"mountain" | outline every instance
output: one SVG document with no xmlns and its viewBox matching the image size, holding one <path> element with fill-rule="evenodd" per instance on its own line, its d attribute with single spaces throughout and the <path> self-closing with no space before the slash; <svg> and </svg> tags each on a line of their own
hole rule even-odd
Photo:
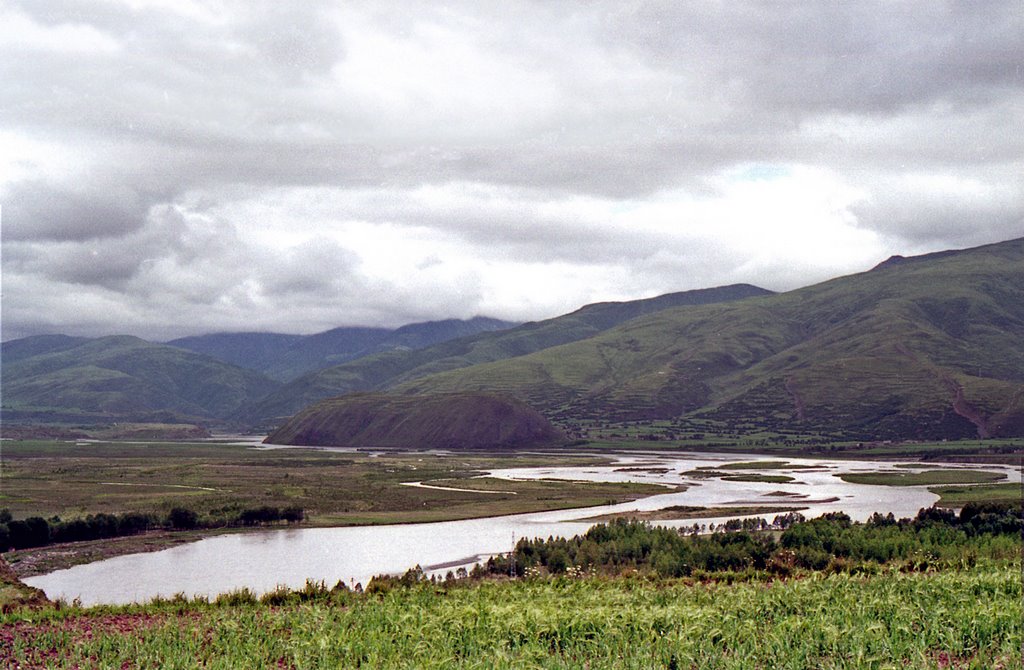
<svg viewBox="0 0 1024 670">
<path fill-rule="evenodd" d="M 541 414 L 518 400 L 489 393 L 456 393 L 425 396 L 400 396 L 380 394 L 354 394 L 322 401 L 302 411 L 264 441 L 274 444 L 392 448 L 445 449 L 517 448 L 542 446 L 564 441 L 564 436 Z"/>
<path fill-rule="evenodd" d="M 758 296 L 771 295 L 769 291 L 748 285 L 734 285 L 725 287 L 673 293 L 643 300 L 591 304 L 569 314 L 539 322 L 532 322 L 502 331 L 470 335 L 413 351 L 394 351 L 368 356 L 299 377 L 244 412 L 244 417 L 251 422 L 263 424 L 278 421 L 319 400 L 355 391 L 383 390 L 408 381 L 437 373 L 520 356 L 568 343 L 580 341 L 635 318 L 674 307 L 701 305 L 735 301 Z"/>
<path fill-rule="evenodd" d="M 37 336 L 3 343 L 0 352 L 3 380 L 3 422 L 44 422 L 99 423 L 116 421 L 217 422 L 234 413 L 241 407 L 271 392 L 279 384 L 258 373 L 171 346 L 155 344 L 131 336 L 115 336 L 92 339 L 60 336 Z"/>
<path fill-rule="evenodd" d="M 950 438 L 1024 435 L 1024 238 L 978 248 L 890 260 L 869 271 L 790 292 L 730 303 L 671 308 L 629 321 L 588 338 L 526 355 L 420 377 L 397 386 L 396 392 L 426 394 L 483 389 L 519 397 L 557 421 L 666 420 L 679 429 L 801 430 L 868 439 Z"/>
<path fill-rule="evenodd" d="M 303 374 L 382 351 L 419 349 L 439 342 L 482 332 L 490 332 L 511 327 L 516 324 L 485 317 L 477 317 L 467 320 L 452 319 L 411 324 L 395 329 L 350 327 L 343 327 L 308 336 L 270 333 L 223 333 L 188 337 L 172 340 L 167 344 L 210 356 L 238 366 L 258 371 L 279 381 L 289 381 Z"/>
</svg>

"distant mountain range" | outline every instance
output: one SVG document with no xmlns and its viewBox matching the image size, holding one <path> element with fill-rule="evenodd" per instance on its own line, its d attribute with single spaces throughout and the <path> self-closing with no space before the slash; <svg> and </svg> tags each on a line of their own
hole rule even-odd
<svg viewBox="0 0 1024 670">
<path fill-rule="evenodd" d="M 280 384 L 259 373 L 178 348 L 149 342 L 130 336 L 114 336 L 91 339 L 60 336 L 39 336 L 3 343 L 0 353 L 2 357 L 2 414 L 4 423 L 39 422 L 86 424 L 123 421 L 208 423 L 213 420 L 222 420 L 275 389 Z"/>
<path fill-rule="evenodd" d="M 259 425 L 274 425 L 303 408 L 319 400 L 355 391 L 387 390 L 405 382 L 444 372 L 492 362 L 508 360 L 589 338 L 639 317 L 669 308 L 713 304 L 769 295 L 769 291 L 748 285 L 679 292 L 636 301 L 596 303 L 559 317 L 538 322 L 530 322 L 507 330 L 458 338 L 416 351 L 394 351 L 365 357 L 305 375 L 287 384 L 245 411 L 241 419 Z M 471 390 L 490 390 L 479 386 Z"/>
<path fill-rule="evenodd" d="M 167 344 L 210 356 L 235 365 L 257 371 L 279 381 L 289 381 L 305 373 L 328 367 L 375 353 L 387 351 L 406 351 L 418 349 L 458 337 L 505 329 L 517 324 L 485 317 L 477 317 L 467 320 L 452 319 L 412 324 L 395 329 L 343 327 L 308 336 L 267 333 L 222 333 L 181 338 L 171 341 Z"/>
<path fill-rule="evenodd" d="M 484 391 L 519 398 L 562 426 L 591 421 L 659 421 L 685 431 L 795 430 L 861 439 L 947 438 L 1024 435 L 1024 238 L 993 245 L 910 258 L 894 257 L 870 271 L 779 294 L 744 285 L 677 293 L 639 301 L 593 304 L 558 318 L 501 329 L 501 323 L 443 322 L 410 330 L 340 329 L 316 336 L 237 334 L 185 338 L 162 346 L 131 338 L 37 337 L 3 343 L 3 420 L 50 416 L 74 421 L 129 412 L 230 420 L 238 425 L 270 427 L 321 399 L 360 390 L 420 395 Z"/>
<path fill-rule="evenodd" d="M 397 329 L 340 328 L 309 336 L 264 333 L 225 333 L 183 338 L 163 345 L 128 336 L 89 338 L 54 335 L 34 336 L 0 344 L 3 420 L 8 423 L 29 422 L 88 424 L 122 421 L 157 422 L 182 422 L 242 426 L 235 418 L 281 385 L 283 379 L 358 356 L 381 351 L 407 351 L 455 337 L 504 328 L 515 324 L 479 316 L 469 320 L 448 320 L 407 325 Z"/>
</svg>

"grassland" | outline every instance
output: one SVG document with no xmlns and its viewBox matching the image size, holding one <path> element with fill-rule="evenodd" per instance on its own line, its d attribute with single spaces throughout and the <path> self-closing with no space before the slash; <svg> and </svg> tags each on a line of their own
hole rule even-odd
<svg viewBox="0 0 1024 670">
<path fill-rule="evenodd" d="M 724 470 L 787 470 L 812 469 L 816 466 L 797 464 L 792 464 L 786 461 L 751 461 L 747 462 L 739 462 L 720 465 L 714 467 Z"/>
<path fill-rule="evenodd" d="M 845 473 L 839 476 L 842 480 L 850 483 L 893 486 L 905 486 L 951 484 L 979 484 L 995 482 L 1006 478 L 1006 474 L 973 470 L 931 470 L 920 472 L 885 472 L 863 473 Z"/>
<path fill-rule="evenodd" d="M 221 598 L 218 603 L 172 601 L 133 607 L 20 611 L 0 616 L 0 656 L 9 667 L 100 667 L 180 668 L 203 667 L 544 668 L 636 669 L 645 668 L 788 669 L 935 668 L 1019 668 L 1021 664 L 1021 586 L 1019 565 L 982 563 L 937 574 L 886 572 L 874 576 L 816 575 L 806 579 L 728 584 L 670 580 L 564 578 L 482 583 L 449 587 L 422 583 L 371 595 L 309 589 L 268 606 L 243 593 Z"/>
<path fill-rule="evenodd" d="M 9 508 L 16 516 L 71 517 L 99 512 L 114 513 L 129 511 L 166 513 L 172 506 L 185 505 L 210 519 L 239 509 L 261 505 L 304 507 L 311 525 L 331 525 L 353 519 L 388 521 L 412 511 L 430 518 L 459 518 L 518 512 L 541 508 L 596 504 L 664 491 L 660 486 L 581 483 L 559 496 L 550 483 L 517 482 L 507 496 L 487 496 L 469 491 L 450 491 L 402 486 L 403 482 L 445 479 L 467 479 L 493 468 L 587 464 L 602 462 L 590 457 L 470 453 L 449 455 L 397 452 L 375 454 L 294 449 L 259 450 L 243 446 L 203 443 L 72 443 L 43 441 L 4 443 L 0 493 L 0 508 Z"/>
<path fill-rule="evenodd" d="M 0 470 L 0 509 L 9 508 L 16 518 L 38 516 L 68 520 L 98 513 L 143 512 L 164 516 L 174 507 L 182 506 L 197 511 L 203 524 L 214 528 L 200 531 L 147 533 L 140 536 L 56 545 L 8 553 L 14 570 L 25 577 L 115 555 L 157 550 L 234 529 L 216 529 L 241 510 L 263 506 L 304 508 L 306 526 L 344 526 L 433 521 L 611 504 L 665 492 L 666 488 L 648 485 L 532 480 L 510 483 L 488 479 L 482 486 L 474 476 L 489 468 L 594 464 L 604 460 L 570 455 L 550 456 L 471 453 L 450 456 L 404 453 L 342 453 L 319 450 L 257 450 L 242 446 L 205 443 L 74 443 L 50 441 L 3 442 L 3 466 Z M 402 486 L 403 482 L 443 479 L 441 485 L 458 491 Z M 472 492 L 472 488 L 502 489 L 501 495 Z"/>
<path fill-rule="evenodd" d="M 934 504 L 941 507 L 961 507 L 968 503 L 1003 502 L 1009 501 L 1024 504 L 1024 487 L 1020 484 L 1008 483 L 988 484 L 968 486 L 941 486 L 928 488 L 932 492 L 939 495 L 941 499 Z"/>
<path fill-rule="evenodd" d="M 3 467 L 0 473 L 0 509 L 9 508 L 16 518 L 35 516 L 68 520 L 98 513 L 142 512 L 165 516 L 173 507 L 184 506 L 197 512 L 202 523 L 215 527 L 242 510 L 263 506 L 304 508 L 307 525 L 324 526 L 438 521 L 610 504 L 665 491 L 664 487 L 643 484 L 533 481 L 498 484 L 490 480 L 482 488 L 506 487 L 503 494 L 485 494 L 471 490 L 479 484 L 472 478 L 491 468 L 594 464 L 604 460 L 574 455 L 550 456 L 478 453 L 451 455 L 394 452 L 377 454 L 294 449 L 260 450 L 235 445 L 204 443 L 75 443 L 51 441 L 3 442 Z M 163 548 L 184 538 L 196 539 L 203 534 L 164 533 L 16 553 L 18 573 L 37 572 L 123 553 Z M 455 481 L 450 490 L 406 486 L 402 483 L 435 480 Z"/>
<path fill-rule="evenodd" d="M 752 474 L 729 475 L 721 477 L 721 480 L 737 482 L 768 483 L 786 483 L 794 481 L 795 478 L 785 475 L 761 474 L 754 473 Z"/>
<path fill-rule="evenodd" d="M 838 439 L 834 436 L 792 432 L 751 432 L 727 430 L 723 425 L 707 425 L 696 431 L 674 433 L 667 422 L 654 422 L 647 424 L 606 424 L 610 427 L 594 428 L 585 425 L 581 428 L 590 438 L 581 443 L 587 451 L 671 450 L 704 453 L 760 454 L 769 457 L 846 459 L 851 460 L 914 460 L 934 463 L 957 462 L 1022 465 L 1024 457 L 1024 439 L 973 439 L 942 441 L 916 441 L 885 443 L 861 442 Z"/>
<path fill-rule="evenodd" d="M 738 506 L 671 506 L 657 510 L 647 511 L 634 511 L 606 514 L 582 519 L 583 521 L 606 522 L 618 519 L 631 519 L 645 521 L 679 520 L 724 517 L 732 518 L 750 515 L 777 514 L 805 510 L 807 506 L 784 506 L 756 505 Z"/>
</svg>

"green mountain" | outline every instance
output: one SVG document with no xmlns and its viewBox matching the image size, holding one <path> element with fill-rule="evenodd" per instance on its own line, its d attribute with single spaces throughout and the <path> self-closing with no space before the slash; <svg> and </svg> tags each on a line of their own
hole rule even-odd
<svg viewBox="0 0 1024 670">
<path fill-rule="evenodd" d="M 3 420 L 10 423 L 27 422 L 95 423 L 116 421 L 215 422 L 231 415 L 240 407 L 270 393 L 279 384 L 262 375 L 204 356 L 166 345 L 154 344 L 131 336 L 115 336 L 92 339 L 57 336 L 40 336 L 6 342 L 2 344 Z"/>
<path fill-rule="evenodd" d="M 674 307 L 712 304 L 746 299 L 755 296 L 771 295 L 768 291 L 747 284 L 674 293 L 636 301 L 599 303 L 586 306 L 572 313 L 544 321 L 527 323 L 510 329 L 458 338 L 414 351 L 393 351 L 369 356 L 305 375 L 285 385 L 262 401 L 244 411 L 243 416 L 253 423 L 275 423 L 287 418 L 304 407 L 323 399 L 351 392 L 388 389 L 405 382 L 441 372 L 459 369 L 483 363 L 505 360 L 588 338 L 635 318 Z"/>
<path fill-rule="evenodd" d="M 337 328 L 308 336 L 271 333 L 220 333 L 174 339 L 167 344 L 210 356 L 238 366 L 258 371 L 278 381 L 289 381 L 303 374 L 383 351 L 419 349 L 440 342 L 477 333 L 506 329 L 516 324 L 486 317 L 477 317 L 467 320 L 451 319 L 411 324 L 395 329 L 350 327 Z"/>
<path fill-rule="evenodd" d="M 353 447 L 443 449 L 516 448 L 547 445 L 564 441 L 565 436 L 542 415 L 521 401 L 490 393 L 458 393 L 423 396 L 411 395 L 362 394 L 358 393 L 322 401 L 302 411 L 264 440 L 271 444 L 348 446 Z"/>
<path fill-rule="evenodd" d="M 908 258 L 895 257 L 868 272 L 785 293 L 730 303 L 672 308 L 632 320 L 578 342 L 547 348 L 526 355 L 434 374 L 400 384 L 397 392 L 427 394 L 481 389 L 519 397 L 562 424 L 591 420 L 669 420 L 681 427 L 717 426 L 738 429 L 789 429 L 827 432 L 861 438 L 942 438 L 1024 435 L 1024 238 L 973 249 Z"/>
</svg>

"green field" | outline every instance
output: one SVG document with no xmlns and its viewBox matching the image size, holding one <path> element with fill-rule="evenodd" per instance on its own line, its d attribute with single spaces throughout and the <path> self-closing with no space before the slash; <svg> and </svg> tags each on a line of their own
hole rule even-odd
<svg viewBox="0 0 1024 670">
<path fill-rule="evenodd" d="M 447 587 L 422 583 L 371 595 L 313 589 L 261 605 L 244 594 L 221 598 L 220 604 L 180 601 L 133 607 L 23 611 L 0 616 L 0 655 L 9 667 L 123 667 L 162 668 L 222 667 L 347 668 L 583 668 L 599 669 L 708 668 L 746 670 L 750 668 L 831 669 L 1020 668 L 1022 619 L 1020 565 L 985 564 L 936 574 L 888 572 L 869 577 L 818 574 L 807 579 L 733 584 L 633 579 L 544 579 Z"/>
<path fill-rule="evenodd" d="M 686 506 L 678 505 L 650 511 L 634 511 L 613 513 L 581 519 L 583 521 L 606 522 L 618 519 L 631 519 L 643 521 L 681 520 L 690 519 L 703 519 L 719 517 L 728 517 L 732 518 L 750 515 L 767 515 L 806 510 L 806 506 L 737 505 L 708 507 L 704 506 Z"/>
<path fill-rule="evenodd" d="M 785 483 L 794 481 L 794 478 L 786 475 L 752 474 L 742 474 L 740 475 L 729 475 L 721 477 L 721 480 L 739 482 L 768 483 Z"/>
<path fill-rule="evenodd" d="M 942 486 L 930 488 L 931 492 L 940 495 L 940 500 L 934 504 L 943 507 L 959 507 L 972 502 L 998 502 L 1013 501 L 1024 504 L 1024 487 L 1020 484 L 1010 483 L 964 486 Z"/>
<path fill-rule="evenodd" d="M 988 483 L 1006 479 L 1005 475 L 1001 473 L 967 470 L 945 469 L 947 470 L 931 470 L 917 473 L 897 472 L 849 473 L 839 475 L 842 480 L 849 483 L 894 486 L 935 485 L 944 484 L 977 484 Z"/>
<path fill-rule="evenodd" d="M 0 510 L 9 509 L 17 520 L 35 516 L 66 521 L 96 514 L 147 513 L 164 519 L 174 506 L 195 510 L 205 530 L 155 533 L 15 552 L 12 560 L 20 575 L 33 574 L 116 555 L 159 549 L 224 529 L 244 510 L 268 506 L 277 508 L 298 507 L 305 510 L 305 525 L 324 526 L 427 522 L 612 504 L 666 491 L 665 487 L 645 484 L 534 481 L 508 482 L 473 479 L 485 470 L 495 468 L 595 464 L 605 460 L 568 454 L 555 456 L 471 453 L 444 456 L 409 452 L 390 452 L 377 455 L 296 449 L 260 450 L 242 446 L 208 443 L 77 443 L 52 441 L 3 442 L 0 476 Z M 412 487 L 402 483 L 419 481 L 456 490 Z M 503 491 L 497 494 L 474 491 L 473 487 Z"/>
<path fill-rule="evenodd" d="M 507 495 L 410 487 L 401 483 L 414 481 L 459 480 L 452 488 L 470 489 L 481 485 L 470 478 L 492 468 L 593 464 L 602 459 L 569 455 L 552 456 L 478 453 L 442 455 L 394 451 L 377 455 L 296 449 L 258 450 L 249 447 L 206 443 L 75 443 L 47 441 L 4 443 L 0 491 L 0 508 L 9 508 L 16 517 L 32 516 L 72 518 L 97 513 L 150 512 L 166 514 L 176 504 L 196 510 L 202 519 L 214 521 L 243 509 L 263 505 L 303 507 L 310 525 L 330 525 L 454 519 L 603 504 L 665 491 L 664 487 L 637 484 L 522 482 L 512 484 L 489 482 L 481 488 L 507 487 Z"/>
</svg>

